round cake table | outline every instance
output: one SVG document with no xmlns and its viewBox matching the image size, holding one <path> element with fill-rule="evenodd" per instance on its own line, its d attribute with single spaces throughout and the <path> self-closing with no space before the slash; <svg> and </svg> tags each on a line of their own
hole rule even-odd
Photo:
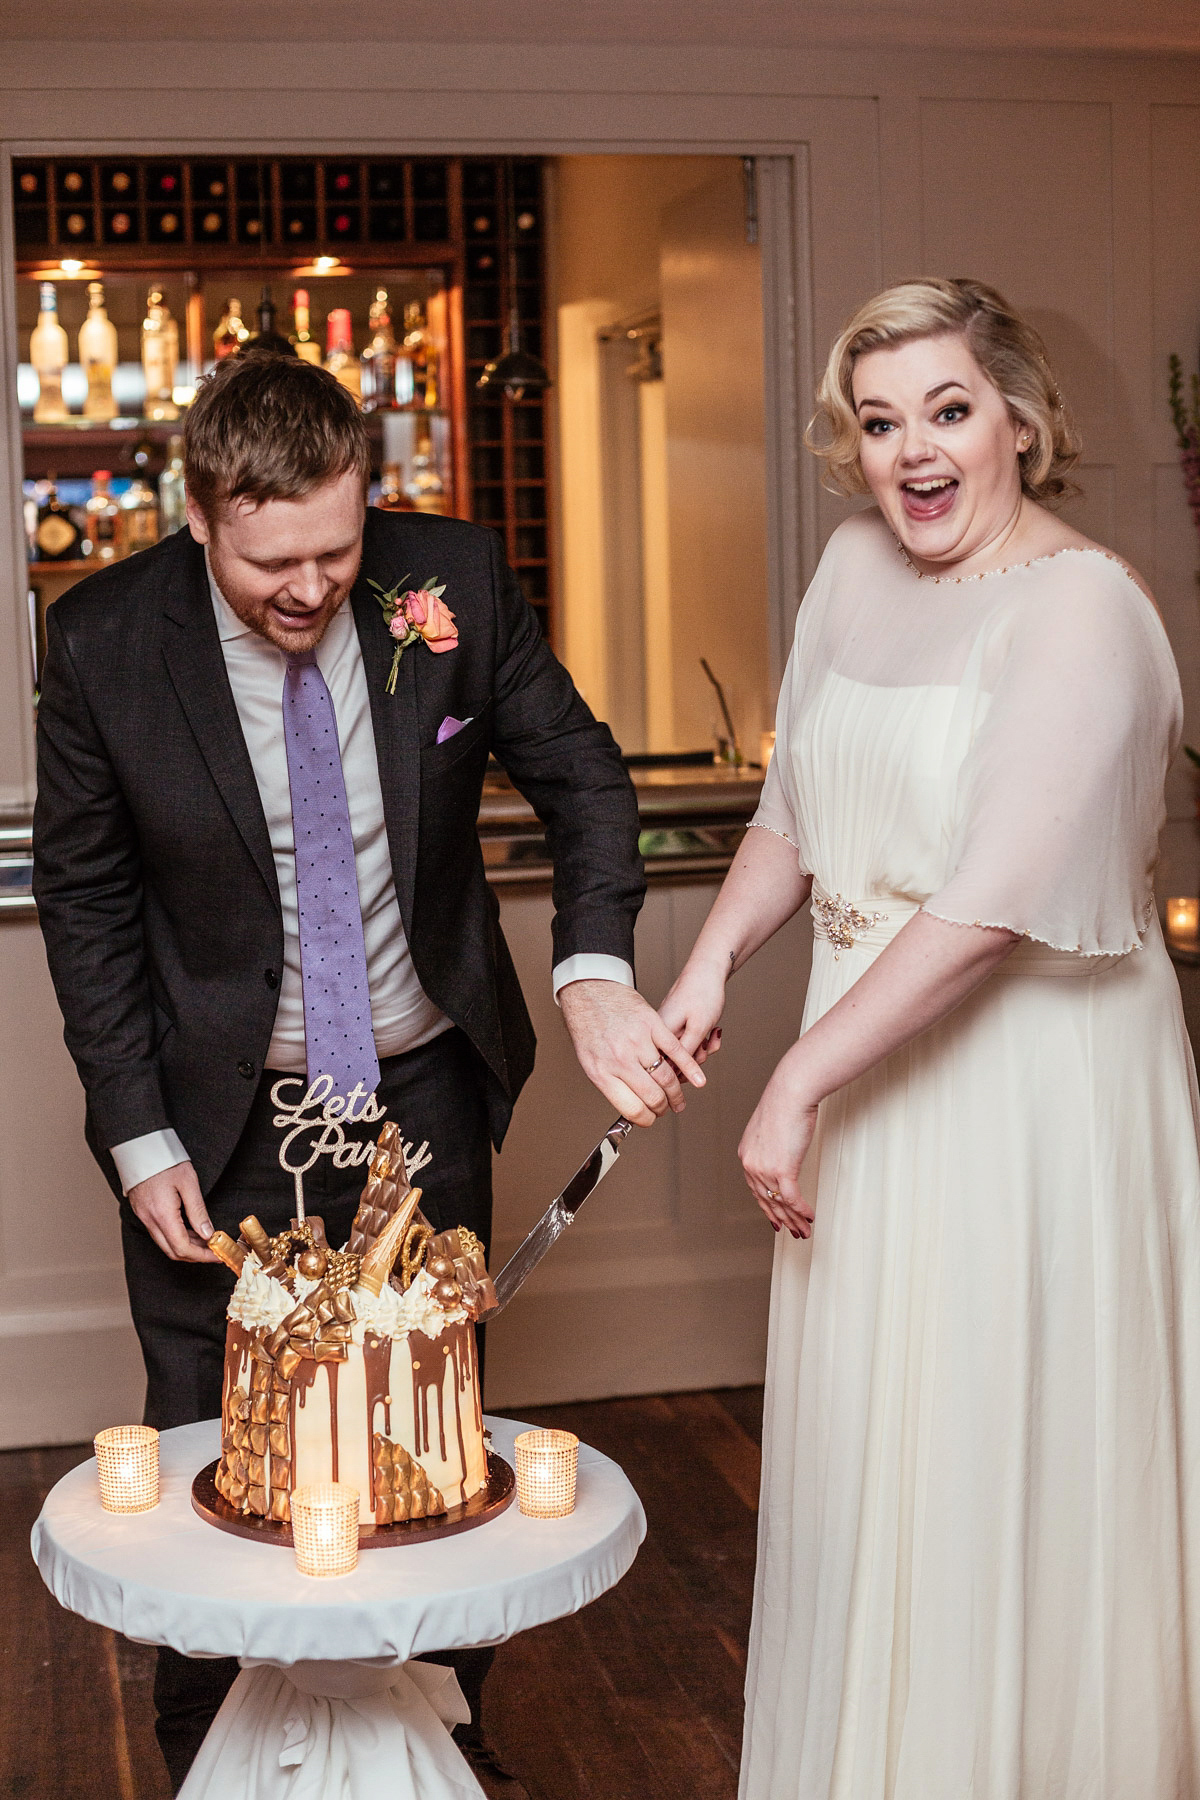
<svg viewBox="0 0 1200 1800">
<path fill-rule="evenodd" d="M 218 1420 L 165 1431 L 160 1440 L 160 1505 L 151 1512 L 120 1517 L 101 1510 L 94 1459 L 79 1466 L 55 1484 L 32 1530 L 32 1550 L 42 1577 L 62 1606 L 132 1639 L 199 1656 L 238 1656 L 243 1666 L 181 1790 L 181 1800 L 320 1800 L 443 1800 L 482 1793 L 447 1729 L 468 1716 L 452 1670 L 418 1661 L 422 1652 L 498 1643 L 527 1628 L 575 1612 L 617 1583 L 631 1565 L 646 1531 L 641 1502 L 619 1466 L 581 1444 L 576 1512 L 564 1519 L 541 1521 L 522 1516 L 516 1504 L 479 1528 L 440 1540 L 369 1551 L 350 1576 L 321 1581 L 298 1574 L 291 1549 L 246 1540 L 216 1529 L 193 1512 L 190 1489 L 196 1471 L 220 1453 Z M 494 1449 L 512 1464 L 518 1423 L 489 1418 Z"/>
</svg>

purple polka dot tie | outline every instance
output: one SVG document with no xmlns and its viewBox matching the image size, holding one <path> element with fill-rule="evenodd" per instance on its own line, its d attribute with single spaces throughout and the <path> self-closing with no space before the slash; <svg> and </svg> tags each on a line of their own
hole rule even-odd
<svg viewBox="0 0 1200 1800">
<path fill-rule="evenodd" d="M 283 692 L 283 717 L 294 832 L 307 1071 L 310 1084 L 323 1074 L 333 1077 L 332 1094 L 347 1095 L 359 1081 L 369 1093 L 378 1086 L 380 1071 L 372 1028 L 365 945 L 350 817 L 333 702 L 313 652 L 289 657 Z"/>
</svg>

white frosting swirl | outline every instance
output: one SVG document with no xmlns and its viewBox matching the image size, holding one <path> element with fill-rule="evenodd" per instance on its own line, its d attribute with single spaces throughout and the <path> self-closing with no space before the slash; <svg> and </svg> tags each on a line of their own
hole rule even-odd
<svg viewBox="0 0 1200 1800">
<path fill-rule="evenodd" d="M 352 1330 L 353 1341 L 361 1344 L 367 1330 L 380 1337 L 399 1338 L 416 1329 L 431 1339 L 437 1337 L 448 1324 L 460 1322 L 468 1316 L 462 1306 L 446 1309 L 434 1298 L 435 1280 L 422 1268 L 404 1294 L 386 1282 L 378 1296 L 361 1286 L 354 1289 L 352 1295 L 357 1315 Z"/>
<path fill-rule="evenodd" d="M 446 1309 L 434 1296 L 435 1282 L 425 1269 L 419 1270 L 408 1291 L 401 1293 L 387 1282 L 377 1297 L 362 1285 L 351 1291 L 356 1315 L 351 1331 L 352 1340 L 361 1346 L 368 1330 L 379 1337 L 398 1338 L 415 1329 L 434 1339 L 449 1324 L 461 1322 L 468 1316 L 463 1306 Z M 228 1306 L 228 1317 L 249 1330 L 260 1330 L 269 1335 L 319 1283 L 295 1273 L 295 1294 L 276 1278 L 265 1274 L 256 1253 L 248 1253 Z"/>
<path fill-rule="evenodd" d="M 246 1258 L 228 1306 L 228 1317 L 249 1330 L 261 1329 L 268 1333 L 274 1330 L 295 1307 L 296 1300 L 278 1279 L 266 1275 L 256 1254 L 251 1251 Z"/>
</svg>

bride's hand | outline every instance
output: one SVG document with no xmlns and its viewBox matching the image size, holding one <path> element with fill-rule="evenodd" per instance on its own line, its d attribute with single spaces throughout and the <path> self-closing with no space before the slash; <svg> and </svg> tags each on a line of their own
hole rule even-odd
<svg viewBox="0 0 1200 1800">
<path fill-rule="evenodd" d="M 816 1215 L 813 1203 L 802 1195 L 799 1183 L 802 1162 L 810 1144 L 817 1121 L 817 1102 L 807 1100 L 789 1081 L 782 1063 L 769 1082 L 740 1140 L 739 1155 L 749 1188 L 776 1230 L 785 1226 L 794 1237 L 809 1238 Z"/>
<path fill-rule="evenodd" d="M 723 976 L 688 964 L 677 979 L 659 1009 L 660 1018 L 701 1065 L 720 1048 L 721 1036 L 720 1021 L 725 1001 L 725 981 Z"/>
</svg>

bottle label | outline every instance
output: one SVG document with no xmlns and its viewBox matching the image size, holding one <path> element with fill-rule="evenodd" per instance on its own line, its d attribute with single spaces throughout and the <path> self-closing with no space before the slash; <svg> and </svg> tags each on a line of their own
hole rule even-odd
<svg viewBox="0 0 1200 1800">
<path fill-rule="evenodd" d="M 76 542 L 76 531 L 70 520 L 59 513 L 48 513 L 38 523 L 35 535 L 36 544 L 45 557 L 62 558 Z"/>
</svg>

